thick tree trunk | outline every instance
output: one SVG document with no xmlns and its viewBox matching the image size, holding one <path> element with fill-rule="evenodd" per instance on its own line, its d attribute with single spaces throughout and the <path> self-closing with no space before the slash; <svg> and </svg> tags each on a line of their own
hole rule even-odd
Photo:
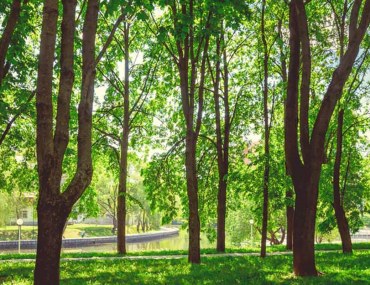
<svg viewBox="0 0 370 285">
<path fill-rule="evenodd" d="M 287 205 L 286 207 L 286 211 L 287 229 L 287 238 L 286 249 L 288 250 L 292 250 L 293 248 L 293 236 L 294 216 L 294 207 L 291 205 Z M 289 199 L 292 199 L 293 195 L 292 190 L 289 189 L 286 193 L 286 197 Z"/>
<path fill-rule="evenodd" d="M 198 185 L 196 169 L 196 140 L 195 135 L 193 131 L 187 131 L 186 142 L 186 151 L 185 164 L 186 168 L 187 188 L 187 192 L 189 200 L 189 250 L 188 261 L 192 263 L 200 263 L 200 221 L 198 211 Z"/>
<path fill-rule="evenodd" d="M 129 101 L 129 24 L 125 21 L 124 34 L 125 64 L 125 71 L 124 94 L 124 113 L 121 146 L 120 174 L 118 197 L 117 218 L 118 222 L 117 243 L 117 249 L 118 253 L 122 254 L 126 254 L 126 234 L 125 230 L 126 226 L 126 203 L 127 181 L 127 173 L 129 133 L 130 108 Z"/>
<path fill-rule="evenodd" d="M 99 7 L 99 0 L 88 0 L 83 27 L 82 56 L 82 79 L 81 98 L 78 109 L 78 141 L 77 166 L 73 178 L 65 190 L 61 191 L 62 165 L 69 139 L 70 107 L 70 99 L 74 77 L 73 72 L 75 17 L 76 0 L 63 0 L 63 13 L 61 45 L 61 70 L 60 74 L 57 113 L 54 133 L 53 112 L 53 77 L 58 16 L 58 0 L 45 0 L 44 3 L 39 62 L 36 98 L 37 118 L 37 155 L 39 182 L 38 222 L 38 241 L 35 274 L 34 272 L 35 284 L 59 284 L 59 262 L 63 231 L 68 216 L 73 206 L 91 182 L 92 172 L 91 141 L 92 108 L 93 104 L 95 69 L 95 40 Z"/>
<path fill-rule="evenodd" d="M 40 200 L 38 204 L 37 213 L 38 211 L 38 229 L 37 248 L 36 265 L 34 275 L 34 285 L 59 284 L 59 268 L 63 231 L 67 220 L 68 214 L 65 206 L 61 206 L 61 203 L 48 203 L 47 201 L 43 202 Z"/>
<path fill-rule="evenodd" d="M 334 167 L 333 180 L 333 208 L 334 206 L 336 220 L 342 243 L 342 247 L 343 253 L 352 253 L 352 244 L 348 222 L 345 213 L 343 206 L 343 200 L 341 196 L 340 181 L 340 173 L 342 157 L 343 126 L 344 112 L 345 110 L 341 109 L 338 114 L 337 125 L 338 123 L 337 132 L 337 140 L 336 155 Z"/>
<path fill-rule="evenodd" d="M 315 259 L 314 242 L 317 199 L 319 177 L 313 175 L 308 172 L 305 176 L 306 179 L 294 179 L 296 193 L 294 218 L 293 251 L 293 266 L 295 275 L 300 276 L 317 276 L 318 274 L 315 264 Z"/>
<path fill-rule="evenodd" d="M 301 0 L 291 0 L 290 5 L 289 27 L 290 33 L 290 54 L 288 82 L 285 115 L 285 151 L 288 171 L 292 177 L 296 195 L 294 219 L 293 252 L 293 264 L 295 274 L 299 276 L 317 276 L 318 272 L 315 267 L 314 246 L 315 220 L 321 167 L 325 153 L 325 138 L 333 112 L 342 94 L 344 86 L 349 76 L 358 53 L 360 45 L 368 28 L 370 21 L 370 0 L 366 0 L 363 6 L 360 0 L 353 2 L 349 23 L 349 39 L 347 49 L 334 72 L 323 99 L 310 136 L 309 119 L 311 64 L 310 43 L 307 18 L 305 8 L 305 2 Z M 298 122 L 299 124 L 299 136 L 298 133 Z M 298 147 L 298 139 L 300 143 Z"/>
</svg>

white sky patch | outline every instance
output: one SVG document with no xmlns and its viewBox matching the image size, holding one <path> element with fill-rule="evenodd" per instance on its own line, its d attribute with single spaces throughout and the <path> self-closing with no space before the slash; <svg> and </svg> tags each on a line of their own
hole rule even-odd
<svg viewBox="0 0 370 285">
<path fill-rule="evenodd" d="M 97 104 L 95 101 L 93 105 L 93 109 L 94 113 L 98 108 L 100 103 L 101 105 L 104 101 L 104 97 L 107 89 L 108 88 L 107 85 L 102 85 L 104 86 L 100 86 L 96 88 L 95 89 L 95 96 L 97 99 Z"/>
</svg>

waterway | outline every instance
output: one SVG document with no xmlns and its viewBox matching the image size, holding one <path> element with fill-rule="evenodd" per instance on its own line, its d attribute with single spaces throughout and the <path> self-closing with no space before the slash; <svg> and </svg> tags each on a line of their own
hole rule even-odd
<svg viewBox="0 0 370 285">
<path fill-rule="evenodd" d="M 187 250 L 189 241 L 187 231 L 180 231 L 178 236 L 174 236 L 153 241 L 136 243 L 126 243 L 127 251 L 131 252 L 136 251 L 145 251 L 168 250 Z M 111 243 L 109 244 L 105 244 L 97 245 L 90 247 L 73 248 L 63 249 L 63 252 L 105 252 L 116 251 L 116 243 Z M 210 243 L 205 236 L 201 238 L 201 248 L 208 248 L 215 247 L 215 243 Z"/>
<path fill-rule="evenodd" d="M 126 243 L 127 251 L 131 252 L 138 251 L 145 251 L 168 250 L 187 250 L 189 241 L 187 232 L 180 229 L 179 235 L 152 241 L 136 243 Z M 116 252 L 116 243 L 107 243 L 105 244 L 97 244 L 93 246 L 88 246 L 76 248 L 63 248 L 62 252 Z M 207 237 L 202 235 L 201 238 L 201 248 L 214 248 L 215 244 L 208 241 Z M 36 249 L 22 249 L 22 253 L 34 253 Z M 19 252 L 16 250 L 1 250 L 0 253 L 14 253 Z"/>
</svg>

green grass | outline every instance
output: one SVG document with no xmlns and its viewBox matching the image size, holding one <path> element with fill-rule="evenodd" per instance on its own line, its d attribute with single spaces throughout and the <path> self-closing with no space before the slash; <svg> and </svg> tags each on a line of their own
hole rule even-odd
<svg viewBox="0 0 370 285">
<path fill-rule="evenodd" d="M 61 258 L 81 258 L 104 257 L 115 257 L 119 256 L 116 252 L 110 251 L 112 252 L 72 252 L 62 253 Z M 156 251 L 140 251 L 128 252 L 126 256 L 152 256 L 177 255 L 187 255 L 187 250 L 158 250 Z M 0 253 L 0 260 L 19 259 L 35 259 L 35 253 L 20 253 L 22 254 L 14 253 Z M 228 253 L 257 253 L 261 250 L 258 248 L 227 248 L 226 251 Z M 318 244 L 314 246 L 318 251 L 322 250 L 326 250 L 341 251 L 341 244 Z M 353 243 L 353 250 L 370 250 L 370 242 L 362 242 L 360 243 Z M 282 252 L 286 251 L 285 246 L 280 245 L 276 246 L 267 247 L 267 252 Z M 218 252 L 212 248 L 205 248 L 200 250 L 202 254 L 215 254 Z"/>
<path fill-rule="evenodd" d="M 269 256 L 263 260 L 256 256 L 234 257 L 213 257 L 203 258 L 201 265 L 189 265 L 185 259 L 175 260 L 100 260 L 70 261 L 61 263 L 61 284 L 187 284 L 191 285 L 198 284 L 369 284 L 370 276 L 370 261 L 369 257 L 370 251 L 360 251 L 350 255 L 344 255 L 337 252 L 318 252 L 316 257 L 318 268 L 325 275 L 314 278 L 295 278 L 292 273 L 292 259 L 291 255 Z M 34 263 L 0 263 L 0 284 L 32 284 L 33 269 Z"/>
<path fill-rule="evenodd" d="M 84 237 L 95 237 L 112 236 L 112 225 L 103 225 L 81 224 L 74 224 L 72 225 L 68 225 L 64 233 L 64 238 L 80 238 L 84 232 Z M 5 227 L 0 227 L 0 240 L 18 240 L 18 226 L 7 226 Z M 34 227 L 30 226 L 22 226 L 22 239 L 25 240 L 33 239 L 37 237 L 37 226 Z M 136 226 L 131 226 L 126 228 L 126 233 L 131 234 L 137 233 Z"/>
<path fill-rule="evenodd" d="M 18 238 L 18 226 L 7 226 L 5 227 L 0 227 L 0 240 L 7 240 L 5 241 L 12 240 L 17 240 Z M 31 226 L 23 226 L 22 229 L 22 239 L 29 239 L 36 238 L 37 234 L 37 226 L 33 227 Z"/>
</svg>

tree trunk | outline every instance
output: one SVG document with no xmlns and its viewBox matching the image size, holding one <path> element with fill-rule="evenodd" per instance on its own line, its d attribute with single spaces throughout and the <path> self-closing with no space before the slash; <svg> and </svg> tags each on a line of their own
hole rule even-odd
<svg viewBox="0 0 370 285">
<path fill-rule="evenodd" d="M 270 160 L 270 148 L 269 144 L 270 130 L 269 116 L 268 103 L 268 70 L 269 52 L 268 50 L 265 32 L 265 15 L 266 1 L 262 0 L 262 6 L 261 29 L 264 52 L 263 68 L 264 72 L 263 95 L 264 124 L 264 166 L 263 189 L 263 212 L 262 223 L 261 242 L 261 246 L 260 257 L 266 257 L 266 247 L 268 220 L 268 214 L 269 194 L 268 190 L 269 186 Z"/>
<path fill-rule="evenodd" d="M 99 0 L 88 0 L 83 26 L 82 55 L 82 76 L 81 97 L 78 108 L 78 123 L 77 166 L 71 181 L 65 190 L 61 192 L 61 182 L 63 162 L 69 139 L 70 107 L 70 101 L 74 77 L 73 70 L 75 27 L 75 12 L 77 1 L 67 0 L 62 1 L 63 7 L 63 13 L 60 62 L 61 67 L 56 119 L 53 123 L 53 78 L 57 29 L 59 0 L 45 0 L 44 3 L 39 62 L 36 98 L 37 120 L 37 137 L 36 141 L 39 182 L 38 221 L 38 241 L 35 272 L 34 274 L 35 284 L 59 284 L 59 262 L 63 231 L 68 216 L 73 206 L 78 200 L 91 182 L 92 172 L 91 143 L 92 109 L 93 105 L 95 70 L 95 40 L 99 7 Z"/>
<path fill-rule="evenodd" d="M 122 254 L 126 254 L 126 234 L 125 230 L 126 226 L 126 203 L 127 181 L 128 139 L 129 141 L 129 122 L 130 118 L 129 103 L 129 25 L 125 20 L 124 35 L 125 63 L 125 71 L 124 94 L 124 113 L 121 146 L 120 176 L 119 185 L 118 198 L 117 217 L 118 221 L 117 244 L 117 249 L 118 253 Z"/>
<path fill-rule="evenodd" d="M 334 206 L 336 220 L 342 243 L 342 247 L 343 253 L 352 253 L 352 244 L 348 222 L 345 213 L 343 205 L 343 200 L 341 196 L 340 181 L 340 174 L 342 155 L 343 127 L 344 111 L 345 110 L 341 109 L 338 114 L 338 118 L 337 137 L 336 156 L 335 160 L 333 178 L 333 208 Z"/>
<path fill-rule="evenodd" d="M 288 172 L 292 178 L 296 195 L 294 219 L 293 252 L 293 265 L 295 274 L 299 276 L 317 276 L 318 272 L 315 267 L 314 244 L 315 222 L 319 183 L 322 163 L 325 156 L 325 139 L 331 118 L 337 104 L 341 97 L 344 86 L 349 76 L 358 53 L 360 45 L 369 26 L 370 20 L 370 0 L 366 0 L 362 7 L 362 1 L 354 1 L 349 21 L 349 39 L 347 49 L 334 72 L 323 99 L 310 136 L 310 126 L 309 126 L 311 63 L 310 43 L 307 18 L 305 8 L 305 2 L 301 0 L 291 0 L 290 5 L 289 23 L 290 37 L 290 50 L 289 71 L 285 115 L 285 152 Z M 299 136 L 298 133 L 298 122 L 299 124 Z M 298 147 L 298 139 L 300 143 Z"/>
<path fill-rule="evenodd" d="M 219 176 L 218 196 L 217 213 L 217 251 L 220 252 L 225 252 L 225 231 L 226 211 L 226 200 L 227 182 L 225 181 L 226 177 L 226 174 L 223 174 L 223 171 L 220 171 Z"/>
<path fill-rule="evenodd" d="M 5 77 L 7 72 L 9 68 L 10 67 L 5 64 L 6 58 L 6 57 L 9 47 L 11 44 L 11 40 L 13 35 L 20 16 L 21 8 L 21 0 L 13 0 L 10 11 L 4 31 L 0 39 L 0 87 L 2 84 L 2 82 Z"/>
<path fill-rule="evenodd" d="M 38 217 L 38 231 L 37 246 L 36 265 L 34 275 L 34 285 L 55 284 L 59 284 L 59 269 L 62 240 L 63 231 L 67 220 L 68 215 L 65 207 L 60 205 L 62 203 L 50 203 L 46 201 L 44 202 L 40 200 L 37 207 Z"/>
<path fill-rule="evenodd" d="M 189 200 L 189 250 L 188 261 L 192 263 L 200 263 L 200 222 L 198 210 L 198 184 L 196 170 L 196 142 L 195 133 L 192 131 L 187 131 L 186 142 L 186 153 L 185 164 L 186 168 L 187 188 L 187 192 Z"/>
<path fill-rule="evenodd" d="M 291 205 L 287 204 L 286 209 L 287 229 L 287 240 L 286 249 L 288 250 L 292 250 L 293 248 L 293 236 L 294 216 L 294 207 Z M 286 193 L 286 197 L 289 199 L 291 199 L 293 198 L 293 194 L 291 189 L 289 189 Z"/>
<path fill-rule="evenodd" d="M 216 72 L 213 84 L 214 84 L 214 106 L 215 112 L 216 134 L 217 161 L 218 163 L 218 184 L 217 207 L 217 241 L 216 250 L 219 252 L 225 252 L 225 235 L 227 188 L 227 178 L 229 165 L 228 161 L 230 129 L 229 99 L 228 96 L 228 70 L 226 48 L 225 46 L 223 53 L 221 51 L 221 43 L 225 44 L 223 27 L 221 30 L 221 34 L 217 41 L 217 46 L 216 51 L 217 57 L 216 68 Z M 221 58 L 223 58 L 224 84 L 223 83 L 224 93 L 223 91 L 224 97 L 220 97 L 221 66 Z M 222 132 L 221 120 L 220 99 L 223 99 L 224 106 L 225 107 L 223 120 L 224 124 L 224 129 Z"/>
<path fill-rule="evenodd" d="M 316 209 L 319 177 L 315 176 L 315 180 L 313 175 L 308 172 L 305 179 L 300 180 L 296 179 L 294 181 L 296 193 L 294 219 L 293 250 L 293 266 L 295 275 L 300 276 L 317 276 L 318 273 L 316 269 L 315 262 L 314 239 L 315 231 Z"/>
<path fill-rule="evenodd" d="M 343 253 L 352 253 L 352 244 L 349 227 L 347 218 L 346 217 L 345 212 L 342 206 L 338 207 L 334 206 L 335 214 L 338 227 L 342 243 L 342 249 Z"/>
</svg>

